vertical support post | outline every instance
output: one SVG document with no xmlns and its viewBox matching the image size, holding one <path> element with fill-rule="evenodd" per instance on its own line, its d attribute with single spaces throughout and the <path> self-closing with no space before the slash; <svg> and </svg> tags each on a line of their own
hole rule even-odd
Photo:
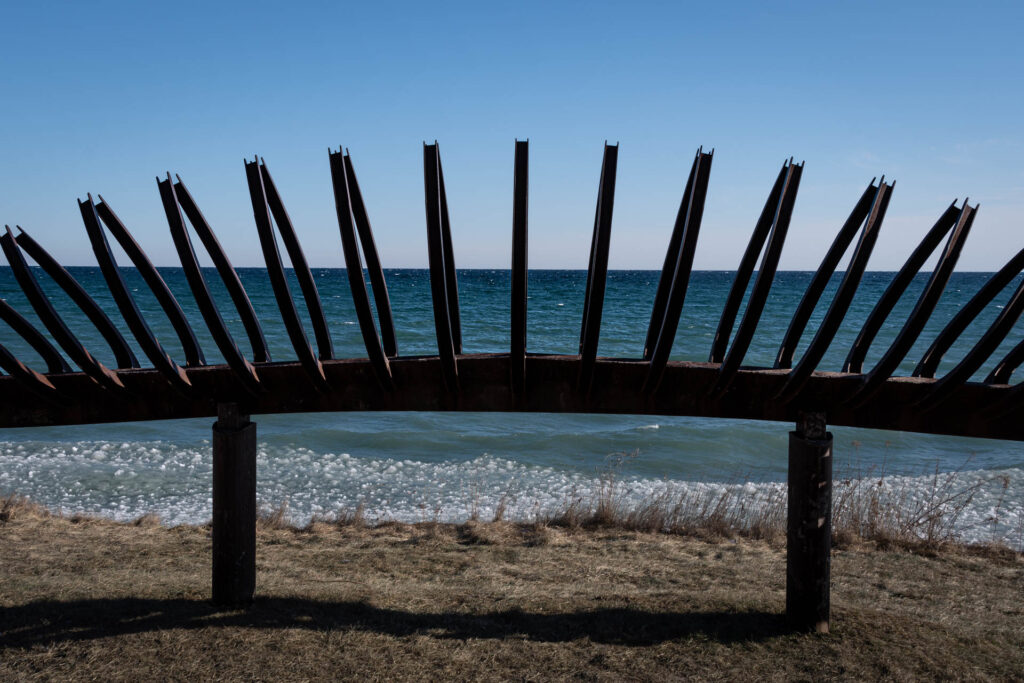
<svg viewBox="0 0 1024 683">
<path fill-rule="evenodd" d="M 221 605 L 251 604 L 255 586 L 256 478 L 256 426 L 236 403 L 218 403 L 218 419 L 212 430 L 213 466 L 212 582 L 212 601 Z"/>
<path fill-rule="evenodd" d="M 795 431 L 790 432 L 788 476 L 786 617 L 794 629 L 828 633 L 830 624 L 830 569 L 832 473 L 832 434 L 826 431 L 825 414 L 820 412 L 800 412 Z"/>
</svg>

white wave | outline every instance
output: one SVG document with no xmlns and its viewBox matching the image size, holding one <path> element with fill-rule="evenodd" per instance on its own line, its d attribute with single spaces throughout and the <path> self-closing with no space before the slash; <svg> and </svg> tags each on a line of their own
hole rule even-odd
<svg viewBox="0 0 1024 683">
<path fill-rule="evenodd" d="M 486 454 L 468 461 L 427 462 L 409 459 L 355 457 L 347 453 L 318 452 L 302 447 L 273 447 L 260 443 L 257 458 L 259 503 L 269 509 L 286 503 L 290 520 L 301 525 L 314 516 L 327 516 L 363 505 L 368 520 L 462 522 L 474 514 L 489 520 L 501 506 L 507 519 L 529 521 L 558 511 L 574 500 L 590 502 L 609 487 L 609 479 L 579 472 L 526 464 Z M 211 454 L 208 440 L 185 445 L 164 441 L 59 443 L 37 441 L 0 443 L 0 494 L 19 493 L 49 508 L 67 513 L 90 513 L 126 521 L 148 513 L 157 514 L 165 525 L 206 523 L 211 516 Z M 940 485 L 949 475 L 951 491 L 972 491 L 970 503 L 959 516 L 957 531 L 964 541 L 983 541 L 995 536 L 1012 538 L 1024 525 L 1024 468 L 976 470 L 938 476 Z M 705 499 L 740 493 L 750 511 L 785 493 L 785 482 L 747 482 L 738 484 L 631 477 L 617 473 L 613 485 L 616 502 L 627 509 L 652 500 L 691 496 Z M 935 476 L 893 476 L 882 479 L 835 480 L 834 499 L 838 501 L 851 484 L 879 487 L 880 495 L 910 507 L 934 501 Z"/>
</svg>

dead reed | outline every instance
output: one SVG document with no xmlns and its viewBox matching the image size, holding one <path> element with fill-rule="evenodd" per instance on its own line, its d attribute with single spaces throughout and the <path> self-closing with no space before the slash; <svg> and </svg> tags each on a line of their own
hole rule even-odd
<svg viewBox="0 0 1024 683">
<path fill-rule="evenodd" d="M 639 502 L 628 494 L 628 484 L 621 475 L 624 465 L 639 456 L 638 451 L 612 454 L 592 490 L 571 493 L 554 509 L 535 510 L 529 518 L 511 516 L 510 509 L 516 495 L 506 492 L 495 505 L 491 521 L 497 523 L 511 522 L 522 529 L 616 529 L 649 533 L 662 533 L 705 539 L 749 538 L 778 544 L 785 540 L 787 495 L 784 483 L 755 485 L 747 479 L 724 485 L 692 486 L 667 486 L 660 492 Z M 998 486 L 998 497 L 985 518 L 990 530 L 981 545 L 1017 553 L 1024 552 L 1024 518 L 1010 526 L 1006 525 L 1010 479 L 1004 475 L 968 478 L 962 476 L 969 460 L 953 472 L 940 472 L 937 465 L 927 474 L 927 485 L 921 487 L 921 477 L 887 475 L 883 469 L 859 471 L 854 467 L 834 478 L 832 519 L 834 547 L 841 548 L 860 543 L 934 550 L 946 545 L 965 545 L 962 534 L 964 516 L 984 489 Z M 394 521 L 369 518 L 363 503 L 353 508 L 344 508 L 331 515 L 314 517 L 304 528 L 325 524 L 346 527 L 366 527 Z M 297 528 L 286 501 L 260 510 L 257 527 L 264 530 Z M 50 515 L 48 511 L 16 494 L 0 499 L 0 526 L 16 514 Z M 478 492 L 474 493 L 468 524 L 475 525 L 475 535 L 483 522 Z M 421 523 L 439 525 L 440 510 L 423 502 Z M 149 526 L 158 523 L 155 515 L 144 515 L 135 524 Z"/>
<path fill-rule="evenodd" d="M 1024 552 L 1024 520 L 1008 531 L 997 530 L 1006 508 L 1009 478 L 1003 475 L 966 480 L 963 474 L 969 460 L 953 472 L 940 472 L 937 464 L 928 474 L 927 486 L 921 487 L 921 477 L 891 476 L 884 473 L 850 471 L 834 479 L 832 517 L 834 546 L 841 547 L 860 542 L 934 549 L 948 544 L 963 544 L 962 524 L 965 514 L 983 490 L 993 485 L 1001 486 L 999 497 L 989 517 L 990 533 L 985 545 Z M 786 536 L 787 496 L 784 484 L 754 486 L 749 480 L 717 487 L 673 486 L 640 503 L 631 502 L 625 494 L 626 488 L 619 480 L 620 464 L 637 453 L 615 455 L 611 466 L 601 474 L 599 486 L 589 495 L 570 495 L 559 509 L 536 515 L 535 523 L 564 528 L 617 528 L 634 531 L 667 533 L 702 538 L 744 538 L 780 541 Z"/>
</svg>

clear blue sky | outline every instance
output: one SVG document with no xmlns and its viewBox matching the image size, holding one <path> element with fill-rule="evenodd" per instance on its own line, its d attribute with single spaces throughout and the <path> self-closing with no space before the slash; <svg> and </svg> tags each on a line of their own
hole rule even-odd
<svg viewBox="0 0 1024 683">
<path fill-rule="evenodd" d="M 993 271 L 1024 243 L 1024 4 L 1018 3 L 709 3 L 438 3 L 36 3 L 5 1 L 0 25 L 0 223 L 20 224 L 67 264 L 94 264 L 75 200 L 89 192 L 103 194 L 158 264 L 176 264 L 153 177 L 168 171 L 180 173 L 238 266 L 262 264 L 243 173 L 243 156 L 265 156 L 313 265 L 343 265 L 328 171 L 327 147 L 343 144 L 351 150 L 386 268 L 426 264 L 421 143 L 437 139 L 441 144 L 459 267 L 509 267 L 513 140 L 531 140 L 530 267 L 586 267 L 603 140 L 621 142 L 611 261 L 612 268 L 659 268 L 692 155 L 699 144 L 717 149 L 695 266 L 708 269 L 734 269 L 780 163 L 790 155 L 807 162 L 782 268 L 813 269 L 869 179 L 883 173 L 898 183 L 870 268 L 895 269 L 950 200 L 967 196 L 982 206 L 960 268 Z"/>
</svg>

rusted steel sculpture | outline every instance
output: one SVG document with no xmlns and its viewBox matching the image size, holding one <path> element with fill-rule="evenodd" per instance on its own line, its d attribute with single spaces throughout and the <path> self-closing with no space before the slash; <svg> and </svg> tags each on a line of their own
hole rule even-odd
<svg viewBox="0 0 1024 683">
<path fill-rule="evenodd" d="M 790 598 L 786 609 L 799 626 L 828 628 L 827 566 L 832 444 L 824 423 L 862 427 L 1024 440 L 1024 383 L 1010 386 L 1011 375 L 1024 359 L 1023 339 L 981 383 L 968 381 L 1008 335 L 1024 308 L 1024 283 L 1017 289 L 992 325 L 954 369 L 936 379 L 938 363 L 984 307 L 1024 268 L 1024 250 L 1014 256 L 942 330 L 909 378 L 892 376 L 928 322 L 953 270 L 976 215 L 977 206 L 950 204 L 896 275 L 859 332 L 840 373 L 817 368 L 847 314 L 880 231 L 894 186 L 883 180 L 869 183 L 830 247 L 797 308 L 771 368 L 747 367 L 743 364 L 772 286 L 804 168 L 787 160 L 779 171 L 740 263 L 706 363 L 669 361 L 693 265 L 714 153 L 696 152 L 667 249 L 641 359 L 597 357 L 608 264 L 618 147 L 605 144 L 599 184 L 578 355 L 535 355 L 527 352 L 528 142 L 515 142 L 512 231 L 511 345 L 508 353 L 463 355 L 456 270 L 440 151 L 437 143 L 423 146 L 428 257 L 438 353 L 428 357 L 399 355 L 386 282 L 350 154 L 328 151 L 344 258 L 367 358 L 336 359 L 319 295 L 295 232 L 266 164 L 260 158 L 244 163 L 253 213 L 275 298 L 298 361 L 272 362 L 259 321 L 235 269 L 181 178 L 157 178 L 159 193 L 181 264 L 202 317 L 226 363 L 207 365 L 190 322 L 147 256 L 102 197 L 79 202 L 91 246 L 120 313 L 151 367 L 143 367 L 111 319 L 60 264 L 24 231 L 3 233 L 0 243 L 16 279 L 53 342 L 4 301 L 0 301 L 0 318 L 46 362 L 46 372 L 31 369 L 0 343 L 0 427 L 14 427 L 195 417 L 221 414 L 214 437 L 216 491 L 240 491 L 241 508 L 215 502 L 215 530 L 246 514 L 254 479 L 254 433 L 249 414 L 349 410 L 440 410 L 626 413 L 779 420 L 799 423 L 791 445 Z M 105 232 L 121 245 L 168 317 L 184 350 L 184 364 L 177 363 L 154 337 L 119 272 Z M 26 254 L 74 300 L 113 351 L 117 368 L 104 367 L 72 334 L 39 285 Z M 867 351 L 904 291 L 945 236 L 946 244 L 907 321 L 875 366 L 864 370 Z M 209 254 L 248 336 L 249 358 L 228 331 L 196 259 L 189 223 Z M 853 255 L 824 318 L 802 356 L 794 358 L 813 311 L 842 257 L 859 233 Z M 315 350 L 307 337 L 287 282 L 274 231 L 275 225 L 293 265 L 315 336 Z M 252 597 L 251 580 L 233 577 L 232 589 L 222 582 L 218 598 L 227 601 Z M 362 273 L 364 257 L 376 307 L 376 322 Z M 741 316 L 739 311 L 752 276 L 755 280 Z"/>
</svg>

